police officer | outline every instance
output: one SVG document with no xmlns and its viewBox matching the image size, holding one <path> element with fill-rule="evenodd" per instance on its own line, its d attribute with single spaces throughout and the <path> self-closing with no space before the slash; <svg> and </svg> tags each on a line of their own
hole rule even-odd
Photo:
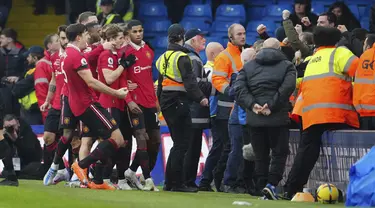
<svg viewBox="0 0 375 208">
<path fill-rule="evenodd" d="M 172 24 L 168 30 L 168 41 L 169 43 L 167 51 L 159 57 L 156 63 L 157 68 L 160 73 L 158 84 L 158 94 L 161 110 L 166 121 L 174 144 L 170 151 L 167 163 L 164 190 L 168 191 L 185 192 L 198 192 L 197 188 L 190 188 L 185 185 L 183 181 L 183 164 L 185 155 L 189 145 L 189 141 L 192 137 L 192 124 L 190 112 L 190 105 L 193 100 L 203 106 L 208 106 L 208 100 L 201 91 L 198 86 L 195 75 L 193 74 L 191 61 L 187 54 L 191 51 L 183 47 L 184 39 L 184 28 L 178 24 Z"/>
</svg>

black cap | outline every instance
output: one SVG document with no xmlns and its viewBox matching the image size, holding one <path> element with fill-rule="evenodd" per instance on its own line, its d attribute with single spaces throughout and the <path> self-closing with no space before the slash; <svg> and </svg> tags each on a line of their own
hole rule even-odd
<svg viewBox="0 0 375 208">
<path fill-rule="evenodd" d="M 38 46 L 31 46 L 27 52 L 23 53 L 23 55 L 26 59 L 28 57 L 30 53 L 42 55 L 44 54 L 44 49 L 42 47 Z"/>
<path fill-rule="evenodd" d="M 100 3 L 101 6 L 109 5 L 113 5 L 114 3 L 114 1 L 112 0 L 101 0 Z"/>
<path fill-rule="evenodd" d="M 172 24 L 168 29 L 168 37 L 171 38 L 179 38 L 183 39 L 184 33 L 184 29 L 181 25 L 176 23 L 177 24 Z"/>
<path fill-rule="evenodd" d="M 206 35 L 207 33 L 202 31 L 198 28 L 191 28 L 193 29 L 189 29 L 185 34 L 185 39 L 186 41 L 198 35 Z"/>
</svg>

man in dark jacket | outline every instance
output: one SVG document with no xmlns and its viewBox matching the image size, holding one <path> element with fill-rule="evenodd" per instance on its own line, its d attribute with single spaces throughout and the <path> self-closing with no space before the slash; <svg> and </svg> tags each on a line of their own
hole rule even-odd
<svg viewBox="0 0 375 208">
<path fill-rule="evenodd" d="M 208 107 L 202 106 L 199 103 L 193 102 L 190 107 L 192 122 L 192 137 L 190 141 L 189 147 L 185 157 L 184 166 L 184 179 L 185 183 L 188 187 L 192 187 L 197 188 L 195 182 L 197 174 L 197 170 L 201 152 L 202 138 L 203 130 L 210 128 L 210 112 Z M 192 69 L 196 77 L 199 87 L 206 97 L 210 96 L 212 88 L 212 84 L 208 81 L 207 76 L 203 68 L 203 64 L 201 59 L 199 55 L 199 52 L 205 49 L 205 45 L 206 41 L 203 35 L 206 34 L 197 28 L 189 29 L 185 34 L 185 47 L 191 51 L 188 55 L 192 62 Z"/>
<path fill-rule="evenodd" d="M 285 167 L 286 160 L 289 152 L 289 133 L 288 126 L 290 122 L 288 115 L 291 106 L 289 102 L 289 98 L 296 86 L 296 70 L 294 66 L 280 50 L 280 42 L 274 38 L 269 38 L 264 43 L 264 47 L 256 56 L 255 60 L 248 62 L 240 72 L 235 83 L 236 100 L 241 107 L 247 111 L 247 123 L 250 128 L 251 141 L 255 155 L 255 169 L 257 181 L 256 188 L 260 191 L 261 189 L 266 198 L 273 198 L 271 196 L 275 196 L 275 189 L 282 177 Z M 271 161 L 269 157 L 270 149 L 272 150 Z"/>
<path fill-rule="evenodd" d="M 170 151 L 166 168 L 165 185 L 163 189 L 167 191 L 186 192 L 198 192 L 197 188 L 187 187 L 183 181 L 183 164 L 185 155 L 189 145 L 189 140 L 191 139 L 192 127 L 191 116 L 189 107 L 192 100 L 203 106 L 209 106 L 208 100 L 199 88 L 194 74 L 192 70 L 192 66 L 191 61 L 187 54 L 189 50 L 182 46 L 184 42 L 184 29 L 178 24 L 172 24 L 168 30 L 168 39 L 169 43 L 167 51 L 157 59 L 156 65 L 160 75 L 158 82 L 158 94 L 161 110 L 170 131 L 173 142 L 173 146 Z"/>
<path fill-rule="evenodd" d="M 97 14 L 97 17 L 100 25 L 104 26 L 105 25 L 119 23 L 123 23 L 121 16 L 114 11 L 113 8 L 114 1 L 112 0 L 101 0 L 100 5 L 100 7 L 102 11 L 101 13 Z"/>
</svg>

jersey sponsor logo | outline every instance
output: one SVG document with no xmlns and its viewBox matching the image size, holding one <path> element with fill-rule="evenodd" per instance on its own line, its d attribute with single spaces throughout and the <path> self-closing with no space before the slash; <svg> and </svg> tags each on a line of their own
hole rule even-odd
<svg viewBox="0 0 375 208">
<path fill-rule="evenodd" d="M 150 66 L 143 67 L 137 66 L 135 66 L 134 69 L 134 73 L 141 73 L 142 70 L 147 70 L 153 68 Z"/>
</svg>

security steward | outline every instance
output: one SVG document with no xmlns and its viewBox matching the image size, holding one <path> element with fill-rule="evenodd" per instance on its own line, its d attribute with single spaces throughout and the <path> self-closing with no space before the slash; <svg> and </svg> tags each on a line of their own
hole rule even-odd
<svg viewBox="0 0 375 208">
<path fill-rule="evenodd" d="M 375 130 L 375 81 L 374 65 L 375 43 L 375 34 L 369 34 L 366 39 L 364 43 L 364 53 L 361 55 L 357 70 L 354 81 L 353 90 L 353 104 L 360 116 L 360 128 L 363 130 Z"/>
<path fill-rule="evenodd" d="M 116 13 L 113 9 L 114 1 L 112 0 L 101 0 L 100 5 L 101 12 L 97 14 L 98 21 L 101 26 L 108 25 L 108 24 L 123 23 L 123 21 L 120 15 Z"/>
<path fill-rule="evenodd" d="M 164 191 L 187 192 L 198 192 L 197 188 L 190 188 L 185 185 L 183 181 L 183 166 L 185 155 L 189 145 L 189 141 L 192 137 L 192 122 L 190 112 L 190 106 L 193 101 L 199 103 L 203 106 L 208 106 L 209 102 L 199 88 L 194 74 L 192 70 L 192 66 L 191 61 L 187 54 L 191 51 L 183 47 L 184 41 L 184 30 L 182 26 L 178 24 L 172 24 L 168 30 L 168 40 L 169 44 L 166 52 L 160 56 L 156 62 L 156 66 L 160 74 L 158 82 L 158 94 L 161 110 L 168 126 L 173 142 L 173 147 L 171 148 L 167 163 L 166 169 Z"/>
<path fill-rule="evenodd" d="M 291 199 L 295 193 L 302 191 L 304 185 L 307 183 L 310 173 L 319 157 L 322 142 L 321 137 L 325 131 L 332 130 L 354 128 L 358 128 L 359 124 L 358 117 L 353 105 L 352 90 L 352 79 L 356 72 L 359 60 L 350 50 L 345 47 L 335 47 L 341 37 L 340 31 L 335 28 L 326 28 L 319 26 L 314 29 L 314 40 L 317 50 L 311 58 L 306 68 L 301 86 L 301 94 L 303 98 L 302 107 L 302 132 L 301 139 L 293 165 L 285 185 L 285 198 Z"/>
<path fill-rule="evenodd" d="M 115 0 L 114 3 L 114 11 L 116 11 L 120 16 L 124 22 L 127 21 L 132 20 L 134 15 L 134 0 L 121 0 L 117 1 Z M 104 0 L 97 0 L 96 5 L 96 13 L 98 14 L 102 12 L 101 6 L 101 2 Z"/>
</svg>

